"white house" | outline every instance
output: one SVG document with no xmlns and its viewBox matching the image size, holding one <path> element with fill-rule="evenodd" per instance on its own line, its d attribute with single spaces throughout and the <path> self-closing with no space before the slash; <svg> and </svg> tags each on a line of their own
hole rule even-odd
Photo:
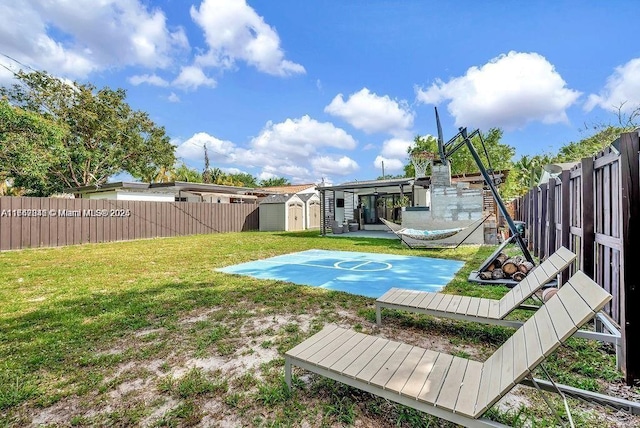
<svg viewBox="0 0 640 428">
<path fill-rule="evenodd" d="M 126 200 L 141 201 L 174 202 L 238 203 L 257 203 L 259 197 L 251 193 L 255 190 L 251 188 L 199 183 L 181 182 L 158 183 L 122 182 L 115 182 L 97 186 L 88 186 L 66 189 L 65 193 L 73 193 L 77 198 L 92 199 Z"/>
</svg>

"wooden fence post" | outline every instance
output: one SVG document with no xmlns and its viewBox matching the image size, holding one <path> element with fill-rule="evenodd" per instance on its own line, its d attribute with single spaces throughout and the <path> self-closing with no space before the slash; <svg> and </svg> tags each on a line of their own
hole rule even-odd
<svg viewBox="0 0 640 428">
<path fill-rule="evenodd" d="M 556 198 L 557 184 L 555 178 L 550 178 L 547 184 L 546 212 L 546 238 L 544 243 L 545 249 L 544 251 L 546 256 L 552 254 L 555 250 L 556 228 Z"/>
<path fill-rule="evenodd" d="M 547 202 L 548 184 L 546 183 L 539 186 L 538 203 L 538 217 L 537 221 L 538 231 L 538 238 L 537 242 L 538 252 L 538 257 L 543 261 L 547 254 L 545 250 L 546 246 L 546 233 L 547 209 L 548 207 Z"/>
<path fill-rule="evenodd" d="M 625 373 L 627 384 L 631 385 L 639 376 L 640 361 L 637 352 L 638 347 L 632 344 L 632 340 L 637 338 L 639 315 L 640 294 L 638 288 L 640 284 L 640 276 L 633 264 L 638 259 L 631 255 L 637 251 L 637 246 L 640 241 L 640 229 L 638 223 L 640 216 L 640 184 L 639 155 L 640 145 L 638 131 L 625 133 L 620 136 L 620 158 L 622 194 L 622 234 L 623 258 L 621 265 L 621 278 L 623 285 L 620 298 L 622 303 L 621 308 L 620 321 L 622 330 L 623 350 L 622 366 Z"/>
<path fill-rule="evenodd" d="M 569 205 L 570 197 L 569 198 L 570 190 L 570 170 L 563 170 L 559 178 L 561 182 L 561 208 L 560 219 L 558 219 L 561 225 L 561 235 L 558 240 L 560 246 L 564 246 L 565 248 L 569 248 L 570 228 L 570 203 Z M 565 269 L 562 273 L 561 278 L 562 283 L 565 283 L 569 278 L 569 271 Z"/>
<path fill-rule="evenodd" d="M 535 227 L 535 219 L 534 215 L 536 207 L 535 202 L 535 194 L 533 189 L 530 189 L 527 195 L 528 202 L 527 217 L 527 224 L 529 232 L 528 237 L 528 247 L 531 252 L 533 249 Z"/>
<path fill-rule="evenodd" d="M 533 191 L 532 222 L 534 230 L 532 236 L 533 237 L 532 241 L 533 251 L 535 255 L 539 257 L 540 253 L 539 252 L 540 247 L 539 245 L 541 224 L 540 226 L 540 188 L 535 187 L 531 190 Z"/>
<path fill-rule="evenodd" d="M 582 233 L 579 265 L 582 271 L 592 279 L 594 279 L 594 244 L 595 240 L 594 219 L 594 162 L 592 157 L 582 158 L 581 165 L 582 177 L 581 214 L 582 218 L 581 221 Z"/>
</svg>

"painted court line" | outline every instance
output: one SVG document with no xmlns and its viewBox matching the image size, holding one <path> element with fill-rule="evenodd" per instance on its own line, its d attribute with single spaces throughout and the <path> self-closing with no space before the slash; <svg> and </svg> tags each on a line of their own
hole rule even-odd
<svg viewBox="0 0 640 428">
<path fill-rule="evenodd" d="M 341 263 L 348 263 L 351 261 L 342 261 L 334 263 L 334 268 L 340 269 L 358 271 L 364 271 L 371 272 L 387 270 L 392 268 L 392 265 L 389 263 L 369 261 L 364 262 L 359 264 L 352 267 L 346 268 L 341 267 Z M 384 265 L 384 267 L 382 268 L 364 269 L 360 269 L 361 267 L 373 264 L 375 263 L 379 265 Z"/>
</svg>

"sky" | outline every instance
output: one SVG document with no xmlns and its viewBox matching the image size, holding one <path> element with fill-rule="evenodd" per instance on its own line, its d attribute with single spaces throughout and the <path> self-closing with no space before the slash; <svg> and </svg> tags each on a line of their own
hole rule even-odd
<svg viewBox="0 0 640 428">
<path fill-rule="evenodd" d="M 0 85 L 12 84 L 12 72 L 31 69 L 99 87 L 124 88 L 131 108 L 147 112 L 157 125 L 163 126 L 175 147 L 179 161 L 202 172 L 206 145 L 211 165 L 229 173 L 244 172 L 261 179 L 283 177 L 294 183 L 339 183 L 401 173 L 415 136 L 436 135 L 434 106 L 439 110 L 445 141 L 454 136 L 460 127 L 485 132 L 494 127 L 503 129 L 502 143 L 515 147 L 514 161 L 525 155 L 555 153 L 561 147 L 590 135 L 597 124 L 618 124 L 618 112 L 628 115 L 640 106 L 640 45 L 637 34 L 640 1 L 632 0 L 536 1 L 306 0 L 0 0 Z"/>
</svg>

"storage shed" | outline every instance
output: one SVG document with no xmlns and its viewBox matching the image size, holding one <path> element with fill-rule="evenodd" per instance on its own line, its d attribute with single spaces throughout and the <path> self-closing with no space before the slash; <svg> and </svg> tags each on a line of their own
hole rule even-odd
<svg viewBox="0 0 640 428">
<path fill-rule="evenodd" d="M 305 204 L 299 196 L 286 194 L 279 194 L 266 197 L 259 203 L 259 231 L 297 231 L 304 230 L 305 224 L 304 220 Z"/>
<path fill-rule="evenodd" d="M 321 218 L 320 199 L 318 194 L 314 193 L 302 193 L 297 195 L 304 203 L 304 225 L 305 229 L 319 229 L 321 224 Z"/>
</svg>

